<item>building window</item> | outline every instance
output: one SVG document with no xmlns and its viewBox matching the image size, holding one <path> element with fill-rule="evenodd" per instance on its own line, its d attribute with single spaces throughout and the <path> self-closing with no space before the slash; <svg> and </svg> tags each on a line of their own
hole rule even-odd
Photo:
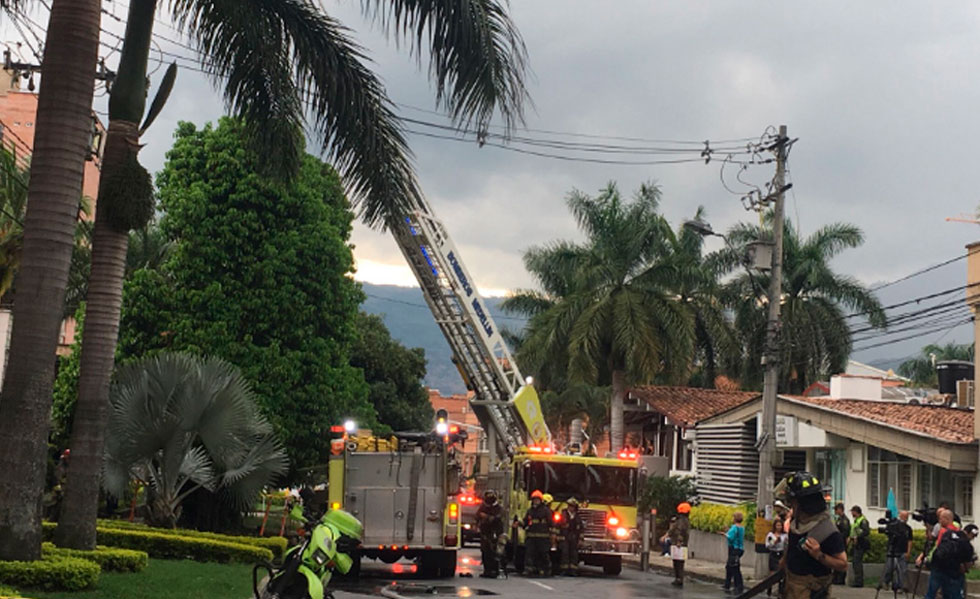
<svg viewBox="0 0 980 599">
<path fill-rule="evenodd" d="M 693 456 L 692 445 L 690 441 L 684 440 L 682 429 L 676 429 L 678 453 L 675 470 L 688 471 L 693 470 Z"/>
<path fill-rule="evenodd" d="M 968 518 L 972 518 L 973 514 L 973 478 L 964 476 L 955 477 L 957 482 L 956 509 L 957 513 L 962 516 Z"/>
<path fill-rule="evenodd" d="M 886 508 L 889 491 L 894 491 L 898 509 L 910 509 L 912 505 L 912 460 L 908 457 L 875 447 L 868 447 L 867 467 L 868 471 L 868 503 L 869 507 Z"/>
<path fill-rule="evenodd" d="M 955 473 L 937 466 L 926 464 L 919 464 L 919 494 L 924 502 L 930 506 L 935 507 L 944 502 L 948 502 L 959 516 L 972 516 L 973 491 L 972 487 L 973 479 L 971 475 Z"/>
</svg>

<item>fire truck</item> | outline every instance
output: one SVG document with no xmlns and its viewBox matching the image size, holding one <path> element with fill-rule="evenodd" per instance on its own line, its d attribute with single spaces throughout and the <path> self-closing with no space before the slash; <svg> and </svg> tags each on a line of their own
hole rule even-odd
<svg viewBox="0 0 980 599">
<path fill-rule="evenodd" d="M 623 555 L 638 551 L 637 510 L 638 456 L 621 453 L 611 459 L 558 453 L 553 446 L 551 433 L 545 422 L 532 379 L 523 377 L 447 230 L 426 201 L 420 197 L 412 211 L 400 221 L 389 221 L 388 226 L 420 285 L 424 298 L 453 352 L 454 361 L 468 389 L 475 395 L 469 402 L 487 435 L 490 467 L 488 487 L 497 490 L 509 519 L 523 517 L 532 491 L 539 490 L 554 497 L 553 509 L 559 509 L 571 496 L 586 504 L 580 512 L 587 522 L 585 545 L 579 556 L 588 565 L 600 566 L 607 574 L 619 574 Z M 511 554 L 517 567 L 523 563 L 522 532 L 512 541 Z"/>
<path fill-rule="evenodd" d="M 345 509 L 361 520 L 364 528 L 360 552 L 360 558 L 376 559 L 393 565 L 403 558 L 416 561 L 419 570 L 424 577 L 446 577 L 455 574 L 457 550 L 460 545 L 460 507 L 456 498 L 460 483 L 460 465 L 454 452 L 459 433 L 449 430 L 426 433 L 395 433 L 391 438 L 379 438 L 369 434 L 358 434 L 337 425 L 331 428 L 331 454 L 328 464 L 328 502 L 331 509 Z M 355 560 L 353 576 L 359 572 L 360 560 Z"/>
</svg>

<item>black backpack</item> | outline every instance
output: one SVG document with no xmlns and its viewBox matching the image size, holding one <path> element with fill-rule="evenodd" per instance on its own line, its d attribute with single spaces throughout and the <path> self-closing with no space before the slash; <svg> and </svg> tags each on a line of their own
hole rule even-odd
<svg viewBox="0 0 980 599">
<path fill-rule="evenodd" d="M 939 542 L 931 556 L 931 566 L 945 572 L 959 571 L 960 565 L 969 561 L 973 553 L 972 545 L 967 535 L 961 531 L 955 530 L 946 530 L 942 535 Z"/>
</svg>

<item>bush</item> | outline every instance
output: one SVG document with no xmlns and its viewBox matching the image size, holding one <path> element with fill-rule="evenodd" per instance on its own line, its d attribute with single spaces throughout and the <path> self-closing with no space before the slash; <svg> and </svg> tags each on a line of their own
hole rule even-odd
<svg viewBox="0 0 980 599">
<path fill-rule="evenodd" d="M 98 543 L 111 547 L 130 549 L 146 552 L 150 557 L 173 559 L 191 559 L 196 561 L 253 563 L 273 560 L 272 550 L 252 545 L 205 538 L 188 537 L 164 531 L 109 528 L 99 526 L 96 530 Z M 43 532 L 46 540 L 50 540 L 56 527 L 55 523 L 43 523 Z"/>
<path fill-rule="evenodd" d="M 256 537 L 232 535 L 184 529 L 171 529 L 153 528 L 146 525 L 120 520 L 98 520 L 99 528 L 145 531 L 149 531 L 185 537 L 208 539 L 232 543 L 250 545 L 267 549 L 272 552 L 274 558 L 278 559 L 282 557 L 287 547 L 287 539 L 283 537 Z"/>
<path fill-rule="evenodd" d="M 98 580 L 100 572 L 100 566 L 88 560 L 66 556 L 45 555 L 39 560 L 31 562 L 11 561 L 0 561 L 0 582 L 22 588 L 36 588 L 46 590 L 76 591 L 94 586 Z"/>
<path fill-rule="evenodd" d="M 652 476 L 647 479 L 639 498 L 638 505 L 640 512 L 646 512 L 652 509 L 657 509 L 657 526 L 659 530 L 665 527 L 671 515 L 675 515 L 677 504 L 686 501 L 696 493 L 695 479 L 688 477 L 674 476 L 666 477 Z"/>
<path fill-rule="evenodd" d="M 744 515 L 743 523 L 745 527 L 747 539 L 754 539 L 756 509 L 755 504 L 746 504 L 734 506 L 710 503 L 705 503 L 693 507 L 690 516 L 691 529 L 712 533 L 723 533 L 727 531 L 733 522 L 733 515 L 737 510 Z"/>
<path fill-rule="evenodd" d="M 94 551 L 87 551 L 56 547 L 53 543 L 44 543 L 41 550 L 44 555 L 76 557 L 97 563 L 103 571 L 126 572 L 138 572 L 143 570 L 148 562 L 148 556 L 146 552 L 127 549 L 112 548 L 98 545 Z"/>
<path fill-rule="evenodd" d="M 0 598 L 19 597 L 19 593 L 14 589 L 0 584 Z"/>
</svg>

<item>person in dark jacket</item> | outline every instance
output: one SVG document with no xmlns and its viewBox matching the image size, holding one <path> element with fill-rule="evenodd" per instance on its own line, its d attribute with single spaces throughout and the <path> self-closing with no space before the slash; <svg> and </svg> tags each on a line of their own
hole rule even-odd
<svg viewBox="0 0 980 599">
<path fill-rule="evenodd" d="M 824 489 L 819 480 L 809 472 L 802 471 L 789 473 L 774 490 L 776 497 L 785 496 L 793 508 L 787 547 L 781 563 L 785 573 L 785 599 L 825 599 L 830 596 L 833 571 L 847 571 L 847 560 L 845 549 L 845 539 L 832 520 L 823 494 Z"/>
<path fill-rule="evenodd" d="M 503 532 L 503 513 L 502 508 L 497 501 L 496 493 L 492 490 L 487 490 L 484 494 L 482 503 L 476 515 L 480 537 L 480 546 L 483 569 L 482 577 L 489 578 L 496 578 L 499 574 L 499 564 L 497 558 L 497 542 L 499 537 Z"/>
<path fill-rule="evenodd" d="M 574 497 L 568 499 L 566 508 L 561 512 L 559 520 L 559 537 L 560 559 L 562 573 L 568 576 L 577 576 L 579 559 L 578 550 L 584 530 L 584 524 L 578 512 L 578 501 Z"/>
<path fill-rule="evenodd" d="M 691 505 L 686 501 L 678 505 L 676 519 L 671 524 L 665 536 L 670 542 L 670 550 L 674 568 L 675 580 L 670 583 L 674 586 L 683 586 L 684 568 L 686 559 L 690 525 L 689 520 Z"/>
<path fill-rule="evenodd" d="M 539 490 L 534 490 L 531 495 L 531 506 L 527 511 L 522 522 L 514 524 L 522 526 L 525 530 L 525 559 L 524 570 L 525 574 L 532 576 L 538 575 L 549 576 L 551 571 L 551 562 L 550 553 L 552 533 L 552 510 L 543 501 L 543 493 Z"/>
<path fill-rule="evenodd" d="M 849 538 L 851 525 L 850 519 L 847 517 L 845 507 L 843 503 L 839 502 L 834 506 L 834 522 L 837 529 L 845 539 Z M 833 575 L 833 584 L 843 585 L 846 584 L 846 571 L 835 571 Z"/>
</svg>

